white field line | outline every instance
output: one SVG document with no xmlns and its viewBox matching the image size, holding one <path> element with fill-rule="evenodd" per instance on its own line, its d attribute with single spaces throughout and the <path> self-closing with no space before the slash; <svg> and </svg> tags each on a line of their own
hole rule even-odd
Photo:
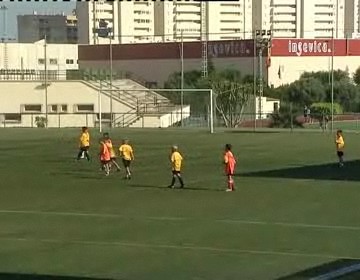
<svg viewBox="0 0 360 280">
<path fill-rule="evenodd" d="M 267 250 L 258 250 L 236 249 L 220 248 L 216 247 L 202 246 L 182 245 L 160 244 L 152 244 L 129 242 L 124 242 L 116 241 L 112 242 L 96 241 L 67 240 L 49 239 L 21 238 L 14 238 L 0 237 L 0 241 L 21 242 L 33 242 L 55 244 L 69 244 L 87 246 L 109 246 L 141 248 L 162 249 L 167 249 L 187 251 L 200 251 L 213 253 L 237 255 L 244 255 L 248 254 L 253 255 L 265 255 L 293 257 L 310 258 L 333 259 L 359 259 L 359 257 L 349 256 L 332 255 L 324 254 L 318 254 L 295 252 L 287 252 Z"/>
<path fill-rule="evenodd" d="M 231 219 L 200 219 L 184 217 L 175 217 L 159 216 L 155 217 L 147 216 L 128 216 L 116 214 L 82 213 L 84 212 L 66 212 L 44 211 L 18 210 L 0 210 L 0 214 L 21 215 L 33 215 L 56 216 L 83 217 L 103 218 L 116 219 L 141 220 L 169 221 L 207 221 L 224 223 L 237 224 L 251 225 L 264 226 L 277 226 L 293 228 L 308 228 L 312 229 L 333 230 L 339 230 L 360 231 L 360 226 L 332 225 L 324 225 L 301 223 L 276 222 L 264 221 L 249 220 Z"/>
</svg>

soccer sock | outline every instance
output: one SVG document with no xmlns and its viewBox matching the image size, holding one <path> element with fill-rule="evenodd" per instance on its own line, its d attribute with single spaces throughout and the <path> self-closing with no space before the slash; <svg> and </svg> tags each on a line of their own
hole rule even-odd
<svg viewBox="0 0 360 280">
<path fill-rule="evenodd" d="M 176 178 L 175 180 L 175 176 L 172 177 L 171 186 L 174 186 Z"/>
<path fill-rule="evenodd" d="M 184 183 L 182 178 L 180 174 L 178 174 L 177 177 L 182 187 L 183 185 L 184 187 Z"/>
<path fill-rule="evenodd" d="M 82 155 L 83 151 L 80 150 L 78 154 L 77 159 L 80 160 Z"/>
<path fill-rule="evenodd" d="M 234 181 L 231 176 L 230 178 L 229 176 L 228 181 L 228 188 L 234 190 Z"/>
<path fill-rule="evenodd" d="M 112 163 L 116 166 L 117 170 L 120 170 L 120 167 L 115 160 L 112 160 Z"/>
<path fill-rule="evenodd" d="M 109 174 L 109 164 L 105 164 L 104 167 L 106 174 Z"/>
<path fill-rule="evenodd" d="M 85 155 L 88 161 L 90 161 L 90 157 L 88 151 L 85 151 Z"/>
</svg>

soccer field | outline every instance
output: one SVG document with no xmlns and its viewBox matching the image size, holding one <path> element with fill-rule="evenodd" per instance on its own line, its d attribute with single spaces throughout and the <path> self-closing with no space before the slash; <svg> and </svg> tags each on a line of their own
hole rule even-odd
<svg viewBox="0 0 360 280">
<path fill-rule="evenodd" d="M 114 130 L 110 133 L 114 143 L 119 144 L 123 136 L 131 139 L 135 152 L 132 181 L 122 180 L 123 174 L 114 172 L 107 178 L 100 172 L 97 157 L 99 132 L 91 131 L 93 161 L 75 161 L 79 131 L 72 129 L 57 130 L 49 129 L 1 129 L 0 134 L 0 279 L 36 279 L 33 275 L 68 276 L 81 279 L 165 280 L 306 279 L 336 270 L 338 264 L 348 260 L 351 264 L 360 258 L 359 246 L 360 242 L 360 161 L 359 135 L 345 133 L 346 149 L 346 166 L 340 170 L 337 166 L 333 135 L 320 133 L 282 132 L 251 133 L 235 131 L 221 132 L 210 135 L 207 131 L 164 129 Z M 166 188 L 171 179 L 168 157 L 172 144 L 177 144 L 185 159 L 183 173 L 186 186 L 183 190 Z M 236 192 L 225 193 L 226 181 L 223 175 L 222 152 L 225 143 L 231 143 L 237 160 Z"/>
</svg>

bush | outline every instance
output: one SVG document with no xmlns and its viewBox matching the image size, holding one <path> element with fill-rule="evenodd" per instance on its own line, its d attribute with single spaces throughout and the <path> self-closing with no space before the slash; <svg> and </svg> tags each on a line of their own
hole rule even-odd
<svg viewBox="0 0 360 280">
<path fill-rule="evenodd" d="M 311 108 L 311 113 L 315 112 L 324 111 L 329 112 L 330 116 L 331 114 L 331 103 L 313 103 L 310 108 Z M 341 105 L 338 103 L 334 103 L 334 114 L 341 114 L 343 113 L 343 109 Z"/>
<path fill-rule="evenodd" d="M 290 110 L 290 106 L 286 105 L 282 105 L 279 110 L 278 112 L 271 114 L 270 119 L 271 117 L 271 122 L 270 127 L 275 128 L 290 128 L 292 127 L 303 128 L 303 124 L 296 118 L 297 113 L 295 109 Z"/>
<path fill-rule="evenodd" d="M 41 116 L 37 116 L 35 119 L 35 123 L 38 128 L 45 128 L 47 123 L 47 119 L 46 118 Z"/>
</svg>

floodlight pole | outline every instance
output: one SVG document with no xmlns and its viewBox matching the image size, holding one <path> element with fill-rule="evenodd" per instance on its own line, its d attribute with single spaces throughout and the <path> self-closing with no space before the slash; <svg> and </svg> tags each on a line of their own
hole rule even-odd
<svg viewBox="0 0 360 280">
<path fill-rule="evenodd" d="M 183 114 L 184 96 L 184 90 L 183 92 L 184 86 L 184 50 L 183 33 L 183 29 L 181 32 L 181 101 L 180 99 L 181 105 L 181 127 L 183 127 Z"/>
<path fill-rule="evenodd" d="M 331 130 L 332 134 L 334 130 L 334 50 L 335 46 L 334 39 L 334 28 L 332 28 L 332 51 L 331 68 Z"/>
<path fill-rule="evenodd" d="M 102 130 L 102 107 L 101 96 L 102 86 L 101 79 L 99 80 L 100 84 L 98 94 L 98 103 L 99 119 L 99 131 L 101 134 Z"/>
<path fill-rule="evenodd" d="M 48 85 L 47 69 L 47 37 L 45 33 L 44 40 L 44 74 L 45 92 L 45 123 L 47 129 L 48 127 L 48 88 L 47 90 Z"/>
<path fill-rule="evenodd" d="M 213 102 L 213 91 L 211 88 L 210 93 L 210 133 L 213 134 L 214 132 L 214 126 L 213 113 L 214 109 Z"/>
<path fill-rule="evenodd" d="M 110 128 L 114 127 L 113 126 L 113 94 L 112 90 L 113 78 L 113 58 L 112 41 L 112 35 L 110 35 L 109 40 L 110 40 L 109 49 L 110 47 L 109 51 L 110 69 L 110 88 L 111 92 L 110 97 Z"/>
<path fill-rule="evenodd" d="M 256 88 L 257 81 L 256 64 L 257 49 L 256 38 L 256 33 L 254 30 L 253 35 L 253 74 L 253 87 L 254 109 L 254 131 L 256 131 L 257 123 L 257 108 L 256 93 L 257 89 Z"/>
</svg>

